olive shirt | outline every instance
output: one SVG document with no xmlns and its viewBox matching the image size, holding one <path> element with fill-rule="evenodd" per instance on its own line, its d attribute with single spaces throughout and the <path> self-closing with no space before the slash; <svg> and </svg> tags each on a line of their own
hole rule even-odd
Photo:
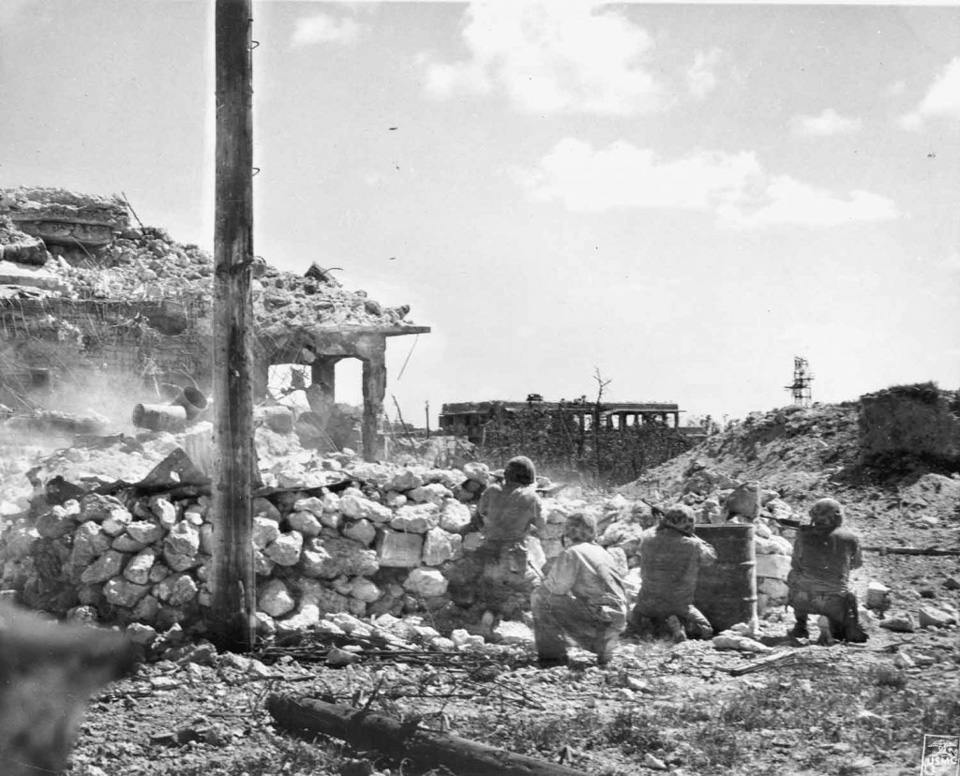
<svg viewBox="0 0 960 776">
<path fill-rule="evenodd" d="M 849 572 L 863 565 L 859 541 L 853 533 L 843 528 L 827 530 L 813 526 L 802 526 L 797 533 L 791 562 L 790 585 L 808 593 L 843 594 L 848 592 Z"/>
<path fill-rule="evenodd" d="M 626 600 L 622 576 L 613 557 L 607 550 L 592 542 L 582 542 L 566 548 L 556 559 L 543 582 L 543 588 L 552 595 L 570 595 L 587 603 L 600 607 L 609 607 L 610 612 L 625 616 L 626 610 Z"/>
<path fill-rule="evenodd" d="M 487 542 L 506 544 L 524 541 L 532 525 L 541 531 L 545 526 L 541 511 L 541 502 L 533 485 L 525 486 L 510 484 L 503 485 L 493 484 L 484 490 L 477 508 L 477 514 Z"/>
<path fill-rule="evenodd" d="M 668 526 L 662 526 L 656 529 L 645 531 L 641 534 L 639 549 L 641 584 L 637 605 L 644 611 L 680 614 L 693 604 L 699 575 L 699 569 L 713 564 L 717 557 L 716 550 L 708 543 L 698 537 L 690 536 Z"/>
</svg>

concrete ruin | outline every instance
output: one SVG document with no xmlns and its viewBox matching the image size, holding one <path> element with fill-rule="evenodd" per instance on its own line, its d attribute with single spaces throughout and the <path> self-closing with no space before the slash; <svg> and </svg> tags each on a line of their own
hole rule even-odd
<svg viewBox="0 0 960 776">
<path fill-rule="evenodd" d="M 590 429 L 597 412 L 596 405 L 583 397 L 573 401 L 545 402 L 539 394 L 532 394 L 523 402 L 497 400 L 478 402 L 448 403 L 443 405 L 439 420 L 440 428 L 449 433 L 464 437 L 477 444 L 483 440 L 485 429 L 509 426 L 517 414 L 531 410 L 562 415 L 570 419 L 579 429 Z M 679 429 L 679 416 L 682 411 L 677 404 L 664 402 L 636 402 L 616 403 L 604 402 L 599 412 L 600 422 L 604 428 L 624 430 L 646 424 L 658 423 L 667 427 Z"/>
<path fill-rule="evenodd" d="M 44 407 L 44 395 L 84 374 L 128 375 L 147 385 L 181 388 L 188 385 L 210 392 L 213 342 L 212 257 L 194 245 L 179 245 L 162 229 L 131 225 L 128 204 L 116 197 L 100 197 L 47 188 L 17 188 L 0 192 L 0 402 L 14 409 Z M 270 367 L 284 364 L 309 365 L 311 380 L 307 393 L 313 411 L 323 417 L 335 405 L 337 364 L 341 359 L 356 358 L 362 362 L 363 418 L 363 453 L 369 461 L 378 454 L 377 429 L 386 388 L 385 344 L 390 337 L 430 332 L 430 328 L 407 321 L 408 306 L 384 307 L 361 291 L 346 291 L 327 269 L 314 265 L 302 276 L 278 270 L 258 259 L 254 267 L 253 301 L 256 329 L 254 333 L 255 395 L 260 400 L 266 395 Z"/>
</svg>

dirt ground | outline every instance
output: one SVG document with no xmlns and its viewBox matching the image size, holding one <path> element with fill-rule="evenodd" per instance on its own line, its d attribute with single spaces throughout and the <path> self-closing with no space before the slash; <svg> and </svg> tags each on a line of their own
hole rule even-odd
<svg viewBox="0 0 960 776">
<path fill-rule="evenodd" d="M 441 730 L 595 774 L 671 773 L 678 774 L 919 774 L 923 734 L 960 735 L 960 644 L 956 625 L 897 633 L 882 627 L 876 616 L 865 625 L 871 639 L 865 645 L 828 647 L 784 641 L 793 616 L 783 608 L 767 613 L 760 623 L 760 637 L 774 652 L 756 653 L 716 649 L 711 642 L 664 643 L 623 640 L 610 667 L 598 669 L 591 655 L 573 650 L 573 665 L 542 670 L 535 666 L 532 645 L 519 628 L 517 643 L 490 644 L 472 651 L 412 650 L 389 662 L 369 652 L 350 667 L 332 668 L 323 659 L 331 646 L 319 639 L 291 647 L 266 646 L 253 656 L 219 655 L 209 649 L 186 644 L 172 659 L 143 665 L 136 676 L 111 685 L 92 700 L 67 772 L 73 776 L 133 775 L 383 774 L 450 773 L 436 763 L 387 760 L 376 752 L 359 752 L 330 737 L 307 742 L 277 730 L 265 706 L 271 694 L 304 695 L 382 713 L 409 723 L 410 729 Z M 857 460 L 856 405 L 841 405 L 763 415 L 720 434 L 644 478 L 644 485 L 664 499 L 681 493 L 684 472 L 694 459 L 734 477 L 759 479 L 801 514 L 818 497 L 835 496 L 847 507 L 847 522 L 868 546 L 960 548 L 960 476 L 904 462 L 892 469 L 865 469 Z M 869 551 L 853 582 L 862 602 L 868 581 L 880 581 L 891 589 L 891 611 L 916 614 L 921 604 L 956 610 L 960 602 L 960 558 L 895 555 Z M 782 658 L 764 664 L 772 653 Z"/>
</svg>

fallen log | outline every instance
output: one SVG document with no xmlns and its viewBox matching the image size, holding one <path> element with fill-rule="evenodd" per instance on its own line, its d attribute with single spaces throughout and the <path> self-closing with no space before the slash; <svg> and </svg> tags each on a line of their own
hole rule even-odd
<svg viewBox="0 0 960 776">
<path fill-rule="evenodd" d="M 396 759 L 407 759 L 433 767 L 444 766 L 460 776 L 588 776 L 585 772 L 460 737 L 426 731 L 384 716 L 347 706 L 327 703 L 318 699 L 272 694 L 267 699 L 266 708 L 279 726 L 291 733 L 325 734 L 343 740 L 360 750 L 378 750 Z"/>
</svg>

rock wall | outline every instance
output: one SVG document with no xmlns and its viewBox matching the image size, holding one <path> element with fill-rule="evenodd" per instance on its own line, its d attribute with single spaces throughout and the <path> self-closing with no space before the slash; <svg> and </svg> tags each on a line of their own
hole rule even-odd
<svg viewBox="0 0 960 776">
<path fill-rule="evenodd" d="M 860 397 L 859 425 L 862 459 L 868 462 L 890 455 L 922 457 L 960 468 L 960 396 L 955 392 L 938 390 L 934 384 L 927 383 L 893 388 Z"/>
</svg>

